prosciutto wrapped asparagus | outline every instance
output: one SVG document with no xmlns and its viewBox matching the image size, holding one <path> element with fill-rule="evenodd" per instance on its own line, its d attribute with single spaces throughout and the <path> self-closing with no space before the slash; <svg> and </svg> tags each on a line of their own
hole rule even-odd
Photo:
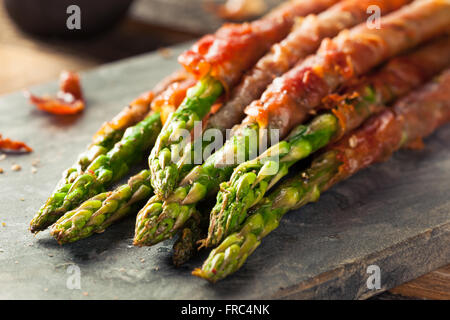
<svg viewBox="0 0 450 320">
<path fill-rule="evenodd" d="M 201 269 L 194 270 L 193 274 L 212 282 L 216 282 L 237 271 L 260 244 L 263 238 L 277 228 L 284 214 L 293 209 L 297 209 L 308 203 L 317 201 L 321 193 L 325 191 L 335 184 L 349 177 L 359 171 L 374 163 L 387 160 L 399 148 L 414 144 L 430 134 L 440 126 L 450 121 L 450 70 L 446 70 L 437 81 L 429 84 L 420 90 L 409 95 L 396 103 L 393 109 L 387 109 L 367 121 L 362 127 L 347 135 L 325 152 L 314 159 L 310 167 L 293 178 L 284 182 L 258 205 L 244 223 L 239 231 L 230 235 L 216 248 L 211 252 Z"/>
<path fill-rule="evenodd" d="M 137 216 L 134 244 L 139 245 L 150 245 L 171 237 L 177 229 L 182 227 L 195 203 L 205 197 L 211 190 L 208 185 L 217 186 L 217 182 L 226 181 L 231 174 L 232 169 L 239 163 L 223 161 L 229 159 L 236 159 L 236 154 L 250 155 L 255 153 L 251 149 L 257 148 L 257 144 L 250 142 L 252 137 L 260 137 L 261 130 L 266 128 L 279 130 L 282 137 L 295 125 L 302 123 L 310 112 L 319 106 L 324 97 L 357 76 L 365 73 L 391 56 L 395 55 L 443 32 L 450 27 L 450 21 L 447 17 L 450 12 L 450 2 L 428 0 L 415 2 L 381 19 L 381 29 L 370 29 L 366 24 L 362 24 L 348 31 L 343 32 L 332 40 L 325 40 L 318 52 L 274 81 L 266 90 L 261 99 L 254 102 L 247 108 L 248 117 L 235 130 L 235 135 L 217 152 L 207 159 L 203 165 L 195 167 L 183 180 L 180 187 L 166 200 L 167 206 L 159 198 L 152 198 Z"/>
<path fill-rule="evenodd" d="M 231 97 L 224 107 L 219 109 L 208 121 L 208 126 L 224 130 L 230 127 L 231 123 L 239 123 L 244 117 L 244 109 L 253 101 L 258 99 L 270 83 L 277 77 L 286 72 L 309 55 L 315 52 L 324 38 L 333 37 L 346 28 L 350 28 L 368 19 L 367 8 L 373 5 L 378 6 L 382 15 L 398 9 L 410 1 L 398 0 L 344 0 L 317 15 L 310 15 L 298 22 L 290 34 L 283 40 L 272 47 L 269 53 L 259 60 L 250 72 L 245 75 L 239 86 L 232 90 Z"/>
<path fill-rule="evenodd" d="M 422 83 L 446 67 L 450 65 L 450 37 L 446 36 L 429 44 L 414 52 L 401 57 L 395 58 L 374 75 L 364 80 L 356 87 L 348 89 L 341 95 L 331 95 L 325 103 L 331 110 L 313 118 L 310 123 L 296 127 L 290 134 L 288 139 L 272 147 L 255 159 L 241 164 L 235 169 L 229 182 L 223 183 L 217 196 L 217 202 L 211 213 L 211 221 L 208 239 L 203 243 L 207 246 L 219 243 L 223 238 L 237 229 L 247 215 L 247 210 L 258 203 L 267 191 L 288 173 L 289 168 L 297 162 L 332 142 L 340 139 L 343 135 L 356 128 L 370 116 L 384 108 L 383 104 L 388 104 Z"/>
<path fill-rule="evenodd" d="M 239 81 L 243 73 L 253 66 L 262 55 L 275 43 L 283 39 L 289 32 L 296 17 L 319 12 L 338 1 L 336 0 L 297 0 L 288 2 L 261 19 L 250 23 L 238 24 L 228 24 L 221 28 L 213 35 L 208 35 L 199 40 L 192 48 L 179 57 L 179 61 L 185 68 L 199 79 L 198 84 L 189 91 L 185 100 L 177 111 L 173 113 L 160 134 L 149 158 L 149 166 L 152 173 L 152 184 L 155 189 L 155 193 L 165 199 L 173 190 L 180 178 L 179 174 L 181 165 L 191 168 L 194 164 L 185 161 L 190 155 L 190 144 L 185 132 L 190 132 L 194 127 L 195 123 L 204 119 L 210 111 L 211 107 L 222 93 L 224 88 L 228 91 Z"/>
<path fill-rule="evenodd" d="M 320 103 L 322 98 L 331 93 L 340 86 L 356 76 L 362 75 L 386 59 L 444 32 L 450 28 L 450 2 L 439 0 L 425 0 L 414 2 L 382 18 L 379 29 L 373 29 L 364 23 L 349 30 L 345 30 L 331 40 L 323 41 L 317 53 L 273 82 L 262 95 L 261 99 L 253 102 L 246 110 L 247 116 L 243 123 L 244 127 L 250 123 L 257 123 L 260 128 L 272 128 L 280 130 L 280 137 L 284 137 L 296 124 L 303 122 L 306 118 Z"/>
<path fill-rule="evenodd" d="M 76 202 L 70 198 L 71 202 L 67 201 L 67 207 L 71 206 L 73 210 L 67 212 L 59 218 L 51 228 L 51 233 L 57 240 L 61 244 L 69 242 L 73 242 L 91 235 L 96 232 L 102 232 L 112 223 L 133 212 L 136 212 L 142 204 L 141 202 L 147 200 L 151 195 L 153 190 L 150 181 L 150 170 L 144 170 L 129 179 L 128 183 L 120 186 L 109 192 L 100 191 L 101 193 L 86 198 L 78 197 Z M 167 113 L 175 108 L 183 100 L 188 88 L 195 83 L 191 79 L 187 79 L 181 82 L 173 83 L 154 100 L 152 104 L 152 116 L 157 116 L 158 123 L 161 123 L 160 114 Z M 108 165 L 100 166 L 98 172 L 108 170 Z M 142 136 L 141 141 L 146 135 L 140 130 L 134 130 Z M 94 179 L 99 185 L 101 176 Z M 136 155 L 142 155 L 146 152 L 139 151 Z M 89 184 L 85 190 L 92 190 Z M 116 149 L 121 150 L 118 146 Z M 68 196 L 72 195 L 68 192 Z"/>
<path fill-rule="evenodd" d="M 120 113 L 110 122 L 104 124 L 94 137 L 94 141 L 79 159 L 76 164 L 64 172 L 62 180 L 58 184 L 55 190 L 29 224 L 31 232 L 41 231 L 53 223 L 66 212 L 75 208 L 82 202 L 99 193 L 103 192 L 106 185 L 112 181 L 118 179 L 128 172 L 129 166 L 137 159 L 144 156 L 143 152 L 152 145 L 161 128 L 160 112 L 165 108 L 153 106 L 151 111 L 151 103 L 154 96 L 153 92 L 148 92 L 137 99 Z M 168 78 L 155 88 L 156 92 L 173 91 L 173 88 L 181 88 L 184 93 L 192 85 L 194 80 L 187 74 L 183 72 L 178 72 Z M 158 98 L 155 103 L 162 99 Z"/>
<path fill-rule="evenodd" d="M 87 237 L 96 232 L 102 232 L 112 223 L 138 210 L 142 204 L 142 201 L 146 201 L 152 195 L 153 189 L 150 182 L 150 170 L 143 170 L 130 178 L 126 184 L 120 186 L 109 192 L 103 192 L 93 196 L 79 201 L 78 204 L 73 205 L 73 209 L 60 217 L 51 228 L 51 233 L 60 244 L 76 241 Z M 168 86 L 153 102 L 151 107 L 153 115 L 157 116 L 160 124 L 160 114 L 167 114 L 178 106 L 185 97 L 187 89 L 195 83 L 190 78 L 180 82 L 175 82 Z M 139 154 L 145 154 L 145 152 L 136 152 Z M 103 170 L 108 170 L 105 166 Z"/>
</svg>

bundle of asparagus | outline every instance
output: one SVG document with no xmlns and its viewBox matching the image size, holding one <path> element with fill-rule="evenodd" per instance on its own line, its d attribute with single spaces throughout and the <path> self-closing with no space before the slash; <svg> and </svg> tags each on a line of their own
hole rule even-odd
<svg viewBox="0 0 450 320">
<path fill-rule="evenodd" d="M 231 123 L 239 123 L 243 118 L 245 107 L 260 97 L 268 85 L 277 77 L 281 75 L 303 60 L 310 54 L 315 52 L 324 38 L 336 36 L 343 29 L 352 27 L 367 19 L 367 9 L 375 4 L 380 10 L 380 14 L 383 15 L 398 9 L 411 0 L 397 0 L 393 1 L 375 0 L 344 0 L 317 15 L 312 14 L 298 21 L 292 30 L 284 40 L 272 46 L 268 54 L 262 57 L 236 88 L 231 93 L 231 98 L 227 104 L 231 107 L 218 109 L 217 116 L 209 121 L 209 126 L 223 130 L 230 127 Z"/>
<path fill-rule="evenodd" d="M 179 62 L 189 71 L 196 75 L 199 80 L 198 84 L 189 92 L 186 99 L 178 110 L 174 112 L 162 130 L 152 151 L 149 158 L 149 166 L 152 173 L 152 184 L 155 189 L 155 193 L 165 199 L 173 190 L 180 178 L 180 172 L 185 172 L 191 168 L 190 156 L 191 144 L 185 145 L 185 139 L 181 136 L 181 132 L 193 130 L 196 121 L 201 121 L 209 112 L 213 104 L 222 93 L 223 89 L 231 90 L 243 73 L 255 63 L 275 43 L 283 39 L 288 33 L 294 22 L 295 17 L 317 12 L 338 1 L 336 0 L 299 0 L 288 2 L 261 19 L 247 24 L 228 24 L 217 31 L 215 35 L 207 35 L 195 44 L 192 49 L 179 56 Z"/>
<path fill-rule="evenodd" d="M 393 59 L 379 71 L 368 79 L 363 79 L 357 87 L 349 89 L 342 95 L 329 95 L 329 101 L 325 102 L 331 110 L 315 117 L 307 124 L 301 124 L 292 131 L 287 139 L 272 147 L 255 159 L 241 164 L 235 169 L 231 177 L 230 181 L 223 183 L 217 196 L 217 202 L 211 213 L 211 220 L 208 237 L 203 244 L 207 246 L 218 244 L 226 236 L 235 231 L 245 218 L 247 210 L 258 203 L 267 191 L 288 173 L 289 168 L 297 162 L 307 157 L 319 149 L 337 140 L 350 131 L 356 128 L 368 117 L 380 111 L 383 107 L 422 83 L 450 64 L 450 38 L 446 37 L 429 44 L 415 52 Z"/>
<path fill-rule="evenodd" d="M 330 0 L 312 1 L 292 1 L 276 10 L 261 21 L 253 23 L 254 40 L 248 42 L 248 31 L 245 26 L 226 26 L 223 31 L 217 33 L 215 41 L 220 44 L 229 43 L 225 48 L 234 54 L 225 59 L 221 57 L 218 61 L 219 55 L 215 57 L 207 56 L 212 66 L 228 65 L 233 66 L 232 60 L 243 62 L 241 58 L 235 50 L 240 49 L 241 53 L 251 49 L 255 52 L 248 55 L 246 65 L 239 68 L 235 66 L 227 75 L 228 87 L 235 81 L 243 71 L 247 67 L 260 55 L 261 48 L 284 36 L 293 22 L 294 17 L 300 14 L 320 11 L 327 6 L 335 2 Z M 180 108 L 169 116 L 160 134 L 152 152 L 159 148 L 166 135 L 170 133 L 170 139 L 174 138 L 173 128 L 177 127 L 175 133 L 183 128 L 191 129 L 195 119 L 200 119 L 195 116 L 195 111 L 191 108 L 206 108 L 208 111 L 222 90 L 221 82 L 208 76 L 203 78 L 191 89 L 187 93 L 186 99 L 181 104 Z M 104 162 L 112 162 L 105 159 L 100 161 L 100 169 L 96 169 L 100 176 L 95 179 L 95 184 L 88 179 L 87 183 L 82 183 L 75 194 L 79 196 L 79 189 L 84 191 L 83 196 L 87 195 L 86 191 L 91 191 L 91 195 L 99 193 L 104 185 L 112 180 L 116 180 L 119 175 L 120 171 L 111 169 L 111 164 L 104 165 Z M 59 222 L 51 229 L 53 233 L 61 243 L 68 241 L 76 241 L 64 239 L 78 239 L 78 237 L 62 236 L 72 232 L 72 228 L 67 232 L 63 232 L 66 228 L 59 228 Z M 71 201 L 66 201 L 66 205 L 58 213 L 62 211 L 66 212 L 76 207 L 72 198 L 65 196 Z M 162 159 L 170 160 L 170 152 L 162 153 L 167 155 L 159 157 L 157 163 Z M 151 184 L 157 189 L 156 181 L 160 181 L 152 174 Z M 239 37 L 243 38 L 240 46 L 236 48 L 236 41 Z M 227 34 L 232 30 L 241 30 L 242 34 L 237 33 Z M 159 172 L 168 178 L 172 175 L 166 175 L 167 170 Z M 127 203 L 128 199 L 120 198 L 120 203 Z M 161 186 L 167 187 L 171 182 L 164 182 Z M 201 43 L 205 42 L 208 36 L 198 41 Z M 179 119 L 190 119 L 187 124 Z M 116 210 L 109 209 L 109 214 L 113 214 Z M 254 41 L 264 39 L 266 44 L 262 45 L 261 41 Z M 74 197 L 78 204 L 81 197 Z M 193 55 L 194 51 L 190 51 L 185 55 Z M 58 222 L 65 221 L 67 217 L 63 217 Z M 263 21 L 265 25 L 270 22 L 269 26 L 262 26 Z M 236 79 L 232 80 L 231 72 Z M 85 174 L 85 178 L 93 178 Z M 178 168 L 175 172 L 183 171 Z M 114 172 L 119 172 L 114 177 Z M 150 164 L 151 172 L 153 166 Z M 72 216 L 73 212 L 67 215 Z M 174 120 L 175 116 L 179 120 Z M 70 220 L 74 220 L 73 216 Z"/>
<path fill-rule="evenodd" d="M 138 155 L 150 147 L 158 134 L 161 126 L 159 110 L 151 110 L 150 105 L 154 96 L 154 92 L 160 94 L 174 83 L 181 82 L 192 83 L 188 73 L 178 71 L 164 80 L 156 86 L 154 90 L 139 97 L 109 122 L 104 124 L 93 137 L 93 142 L 79 158 L 75 164 L 64 172 L 61 180 L 57 185 L 55 190 L 30 223 L 30 232 L 37 232 L 43 230 L 53 223 L 66 212 L 74 208 L 83 201 L 103 191 L 104 185 L 119 178 L 127 173 L 129 164 L 136 160 L 136 150 Z"/>
<path fill-rule="evenodd" d="M 331 146 L 323 153 L 315 158 L 309 168 L 299 173 L 293 178 L 283 183 L 267 197 L 263 199 L 246 220 L 239 231 L 228 236 L 218 247 L 213 250 L 203 265 L 201 269 L 196 269 L 193 274 L 213 282 L 217 281 L 238 270 L 243 264 L 251 253 L 260 245 L 262 238 L 277 228 L 284 214 L 293 209 L 297 209 L 310 202 L 317 201 L 321 193 L 325 191 L 338 182 L 343 180 L 370 165 L 374 163 L 388 159 L 395 151 L 429 135 L 440 126 L 450 121 L 450 69 L 443 73 L 437 81 L 429 84 L 420 90 L 409 95 L 395 104 L 394 108 L 385 110 L 369 120 L 360 128 L 350 133 L 337 143 Z"/>
<path fill-rule="evenodd" d="M 68 169 L 52 195 L 31 222 L 31 232 L 37 232 L 51 225 L 51 233 L 60 244 L 73 242 L 103 231 L 114 222 L 139 211 L 136 221 L 134 244 L 139 246 L 155 244 L 179 234 L 174 246 L 173 263 L 178 266 L 190 259 L 200 247 L 216 246 L 201 268 L 193 274 L 215 282 L 238 270 L 267 234 L 275 228 L 285 213 L 317 199 L 320 193 L 372 163 L 382 160 L 399 148 L 429 134 L 440 125 L 450 120 L 449 96 L 450 71 L 444 72 L 437 82 L 429 84 L 415 93 L 408 94 L 450 65 L 450 37 L 442 35 L 450 29 L 450 2 L 446 0 L 417 0 L 407 6 L 410 0 L 292 0 L 259 20 L 250 23 L 226 25 L 213 35 L 205 36 L 179 58 L 186 71 L 179 71 L 165 80 L 152 91 L 140 97 L 98 131 L 87 151 Z M 197 121 L 205 123 L 207 128 L 233 129 L 231 138 L 216 152 L 196 166 L 192 161 L 198 151 L 205 152 L 206 141 L 185 139 L 185 133 L 194 130 Z M 136 161 L 149 155 L 149 168 L 129 178 L 127 183 L 107 192 L 109 186 L 127 173 Z M 311 155 L 314 157 L 309 168 L 292 179 L 283 182 L 266 197 L 267 192 L 286 175 L 293 164 Z M 377 5 L 386 16 L 381 19 L 379 30 L 365 24 L 369 5 Z M 267 130 L 277 130 L 283 141 L 268 140 L 268 150 L 258 156 Z M 217 201 L 210 214 L 197 205 L 202 201 L 215 196 Z M 392 109 L 387 106 L 398 100 Z"/>
<path fill-rule="evenodd" d="M 101 232 L 113 222 L 117 220 L 139 208 L 139 202 L 148 199 L 151 195 L 153 190 L 150 183 L 150 174 L 149 170 L 144 170 L 130 178 L 127 184 L 117 187 L 114 191 L 100 193 L 63 215 L 55 223 L 51 228 L 51 232 L 60 243 L 72 242 L 88 236 L 95 232 Z M 155 128 L 153 137 L 156 137 L 161 128 L 161 122 L 165 119 L 164 115 L 177 108 L 186 95 L 187 89 L 194 84 L 192 79 L 186 79 L 181 82 L 175 82 L 171 84 L 157 97 L 152 105 L 151 118 L 159 127 Z M 145 130 L 140 130 L 141 124 L 145 123 L 150 116 L 134 126 L 126 130 L 133 130 L 141 141 L 147 141 L 154 142 L 153 138 L 145 137 Z M 121 140 L 116 148 L 120 150 L 124 144 Z M 132 148 L 128 147 L 128 154 L 132 155 L 134 152 Z M 106 165 L 100 168 L 105 171 L 109 169 Z M 139 140 L 131 140 L 134 144 L 139 143 Z M 99 174 L 95 181 L 100 181 L 101 176 Z M 137 153 L 139 155 L 146 154 L 142 151 Z M 93 189 L 88 186 L 86 189 Z"/>
<path fill-rule="evenodd" d="M 282 137 L 295 125 L 301 124 L 310 110 L 319 108 L 322 99 L 333 92 L 337 87 L 366 72 L 389 57 L 414 46 L 442 32 L 448 27 L 448 20 L 444 16 L 450 12 L 448 6 L 427 2 L 418 2 L 397 11 L 380 20 L 384 28 L 379 30 L 371 29 L 363 24 L 341 34 L 332 40 L 325 40 L 317 53 L 275 80 L 266 90 L 259 100 L 255 100 L 247 109 L 248 117 L 239 125 L 234 128 L 235 134 L 221 149 L 206 160 L 204 164 L 196 167 L 182 180 L 179 188 L 171 195 L 164 198 L 154 196 L 138 214 L 134 241 L 136 245 L 152 245 L 173 236 L 184 224 L 195 209 L 195 203 L 201 200 L 209 193 L 214 193 L 219 182 L 227 181 L 238 161 L 226 161 L 240 154 L 248 158 L 258 146 L 256 142 L 261 140 L 265 128 L 278 130 Z M 211 233 L 215 233 L 219 238 L 212 243 L 211 236 L 205 244 L 210 245 L 217 244 L 222 234 L 220 230 L 215 231 L 216 221 L 214 211 L 211 217 Z M 315 149 L 321 148 L 322 139 L 318 139 Z M 333 135 L 322 130 L 325 135 Z M 396 37 L 404 39 L 394 41 Z M 425 23 L 428 28 L 422 28 Z M 399 30 L 398 25 L 404 26 Z"/>
</svg>

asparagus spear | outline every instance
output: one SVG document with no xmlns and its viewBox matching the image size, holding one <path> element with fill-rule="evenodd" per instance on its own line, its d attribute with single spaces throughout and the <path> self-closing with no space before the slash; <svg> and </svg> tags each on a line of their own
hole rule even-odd
<svg viewBox="0 0 450 320">
<path fill-rule="evenodd" d="M 220 280 L 237 271 L 260 244 L 262 239 L 272 231 L 277 228 L 282 218 L 289 210 L 296 209 L 310 202 L 317 201 L 321 193 L 340 181 L 350 176 L 373 163 L 385 160 L 391 156 L 393 152 L 430 134 L 439 126 L 450 121 L 450 70 L 447 70 L 440 78 L 438 82 L 429 84 L 418 92 L 411 94 L 397 103 L 393 110 L 386 110 L 371 119 L 352 134 L 348 135 L 314 160 L 309 168 L 283 183 L 268 196 L 262 200 L 245 221 L 239 231 L 228 236 L 218 247 L 213 250 L 201 268 L 193 271 L 194 275 L 213 282 Z"/>
<path fill-rule="evenodd" d="M 194 87 L 189 90 L 185 99 L 177 110 L 169 118 L 162 130 L 149 157 L 149 166 L 152 173 L 152 183 L 156 194 L 163 198 L 167 197 L 173 189 L 178 181 L 179 177 L 179 165 L 188 166 L 190 165 L 183 160 L 186 158 L 176 159 L 176 155 L 185 155 L 183 149 L 192 147 L 190 144 L 186 146 L 186 137 L 182 135 L 192 130 L 197 121 L 201 121 L 209 112 L 212 105 L 221 94 L 223 90 L 222 84 L 217 80 L 209 76 L 200 80 Z"/>
<path fill-rule="evenodd" d="M 70 168 L 65 171 L 62 178 L 51 195 L 35 216 L 30 223 L 30 232 L 38 232 L 43 230 L 55 221 L 61 215 L 53 211 L 61 206 L 66 196 L 77 178 L 79 183 L 92 183 L 94 180 L 89 177 L 80 178 L 88 167 L 95 159 L 108 153 L 112 148 L 122 137 L 128 124 L 130 124 L 130 120 L 138 117 L 138 114 L 148 113 L 149 105 L 152 99 L 152 93 L 148 93 L 147 95 L 137 99 L 125 110 L 115 117 L 111 122 L 104 124 L 94 137 L 93 142 L 83 154 L 81 154 L 77 162 Z"/>
<path fill-rule="evenodd" d="M 248 154 L 243 154 L 244 159 L 248 159 L 252 154 L 256 155 L 257 148 L 257 144 L 253 143 L 251 138 L 257 136 L 257 125 L 252 125 L 247 127 L 241 128 L 241 131 L 225 143 L 223 147 L 212 155 L 201 165 L 196 166 L 183 180 L 178 188 L 164 201 L 157 197 L 151 199 L 139 212 L 136 221 L 136 227 L 134 240 L 134 244 L 139 246 L 146 245 L 153 245 L 159 242 L 167 239 L 173 237 L 190 217 L 195 210 L 196 203 L 203 199 L 209 194 L 217 190 L 218 182 L 225 181 L 230 176 L 235 165 L 237 164 L 238 150 L 246 150 Z M 158 203 L 157 207 L 154 203 Z"/>
<path fill-rule="evenodd" d="M 87 237 L 91 235 L 95 232 L 99 233 L 104 231 L 112 223 L 137 210 L 141 201 L 145 200 L 151 195 L 152 191 L 149 179 L 150 174 L 149 170 L 143 170 L 138 174 L 129 179 L 128 183 L 119 187 L 113 191 L 99 194 L 86 201 L 76 209 L 68 212 L 55 223 L 51 228 L 51 233 L 56 239 L 61 244 L 73 242 Z"/>
<path fill-rule="evenodd" d="M 450 64 L 450 37 L 445 37 L 431 43 L 412 53 L 393 59 L 379 71 L 356 88 L 348 90 L 342 97 L 331 96 L 330 102 L 333 109 L 329 112 L 315 117 L 308 125 L 301 125 L 294 129 L 288 139 L 270 148 L 257 158 L 241 164 L 235 169 L 229 181 L 221 184 L 216 204 L 211 213 L 208 237 L 204 242 L 204 246 L 215 246 L 225 237 L 236 230 L 246 217 L 248 209 L 257 204 L 268 190 L 287 174 L 290 167 L 300 160 L 307 157 L 321 148 L 340 138 L 346 133 L 356 128 L 371 115 L 381 110 L 384 104 L 388 104 L 424 82 L 429 78 Z"/>
<path fill-rule="evenodd" d="M 203 241 L 203 246 L 209 247 L 218 244 L 225 237 L 236 230 L 246 217 L 247 209 L 259 202 L 266 191 L 288 173 L 288 168 L 299 160 L 304 158 L 326 145 L 338 131 L 339 127 L 337 118 L 331 114 L 325 114 L 317 117 L 308 125 L 301 125 L 294 130 L 292 137 L 272 147 L 256 159 L 243 163 L 236 168 L 230 181 L 221 183 L 216 203 L 211 212 L 209 229 L 207 238 Z"/>
</svg>

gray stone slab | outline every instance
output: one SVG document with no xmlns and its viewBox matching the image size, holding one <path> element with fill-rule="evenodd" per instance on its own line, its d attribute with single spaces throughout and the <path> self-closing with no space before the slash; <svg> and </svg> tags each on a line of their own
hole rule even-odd
<svg viewBox="0 0 450 320">
<path fill-rule="evenodd" d="M 442 128 L 426 141 L 427 145 L 423 151 L 400 151 L 388 162 L 371 167 L 326 192 L 319 202 L 287 215 L 277 230 L 267 237 L 239 272 L 216 285 L 212 285 L 190 275 L 192 269 L 200 265 L 206 253 L 177 270 L 171 265 L 171 241 L 149 248 L 136 248 L 132 246 L 134 219 L 130 218 L 110 228 L 104 233 L 70 245 L 59 246 L 46 231 L 34 237 L 28 231 L 28 222 L 50 193 L 63 170 L 72 164 L 102 122 L 109 119 L 137 94 L 152 87 L 159 79 L 177 67 L 175 59 L 164 59 L 155 54 L 149 54 L 102 67 L 82 74 L 82 79 L 88 106 L 83 114 L 75 117 L 59 118 L 36 111 L 28 104 L 19 92 L 0 98 L 0 132 L 6 136 L 27 141 L 36 151 L 29 155 L 9 155 L 0 165 L 6 172 L 0 175 L 0 298 L 59 299 L 137 299 L 322 298 L 365 298 L 409 280 L 450 262 L 450 126 Z M 367 265 L 377 264 L 381 270 L 381 290 L 367 290 Z M 78 265 L 81 271 L 81 290 L 67 289 L 69 265 Z M 57 86 L 55 82 L 31 88 L 36 93 L 53 92 Z M 36 174 L 31 174 L 31 163 L 37 157 L 41 161 Z M 21 164 L 22 172 L 12 172 L 10 168 L 13 163 Z"/>
</svg>

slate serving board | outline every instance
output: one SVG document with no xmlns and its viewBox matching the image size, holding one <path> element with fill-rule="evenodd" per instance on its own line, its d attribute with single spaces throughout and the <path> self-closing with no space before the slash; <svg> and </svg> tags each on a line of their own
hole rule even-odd
<svg viewBox="0 0 450 320">
<path fill-rule="evenodd" d="M 46 231 L 35 237 L 28 232 L 28 222 L 53 189 L 63 170 L 73 163 L 102 122 L 109 119 L 137 94 L 152 87 L 158 80 L 177 68 L 176 55 L 185 47 L 175 47 L 173 59 L 165 59 L 157 54 L 150 54 L 107 65 L 81 75 L 88 106 L 84 114 L 75 117 L 59 118 L 36 111 L 26 102 L 21 93 L 0 97 L 0 132 L 6 136 L 24 140 L 36 150 L 30 155 L 9 155 L 0 165 L 5 171 L 0 177 L 0 299 L 199 299 L 320 298 L 366 298 L 417 277 L 450 262 L 450 126 L 444 127 L 427 139 L 426 149 L 421 151 L 401 151 L 386 163 L 373 166 L 326 192 L 319 202 L 287 215 L 278 229 L 268 236 L 239 272 L 214 286 L 190 275 L 190 271 L 201 264 L 206 253 L 177 270 L 171 263 L 171 240 L 150 248 L 136 248 L 132 246 L 134 219 L 130 218 L 110 228 L 105 232 L 74 244 L 59 246 Z M 381 268 L 381 290 L 367 289 L 367 266 L 374 264 Z M 72 265 L 77 265 L 81 272 L 81 289 L 69 289 L 67 285 Z M 53 82 L 32 88 L 35 93 L 55 92 L 58 84 Z M 31 163 L 36 158 L 40 159 L 37 173 L 31 174 Z M 13 163 L 21 165 L 22 171 L 13 172 L 10 168 Z"/>
</svg>

